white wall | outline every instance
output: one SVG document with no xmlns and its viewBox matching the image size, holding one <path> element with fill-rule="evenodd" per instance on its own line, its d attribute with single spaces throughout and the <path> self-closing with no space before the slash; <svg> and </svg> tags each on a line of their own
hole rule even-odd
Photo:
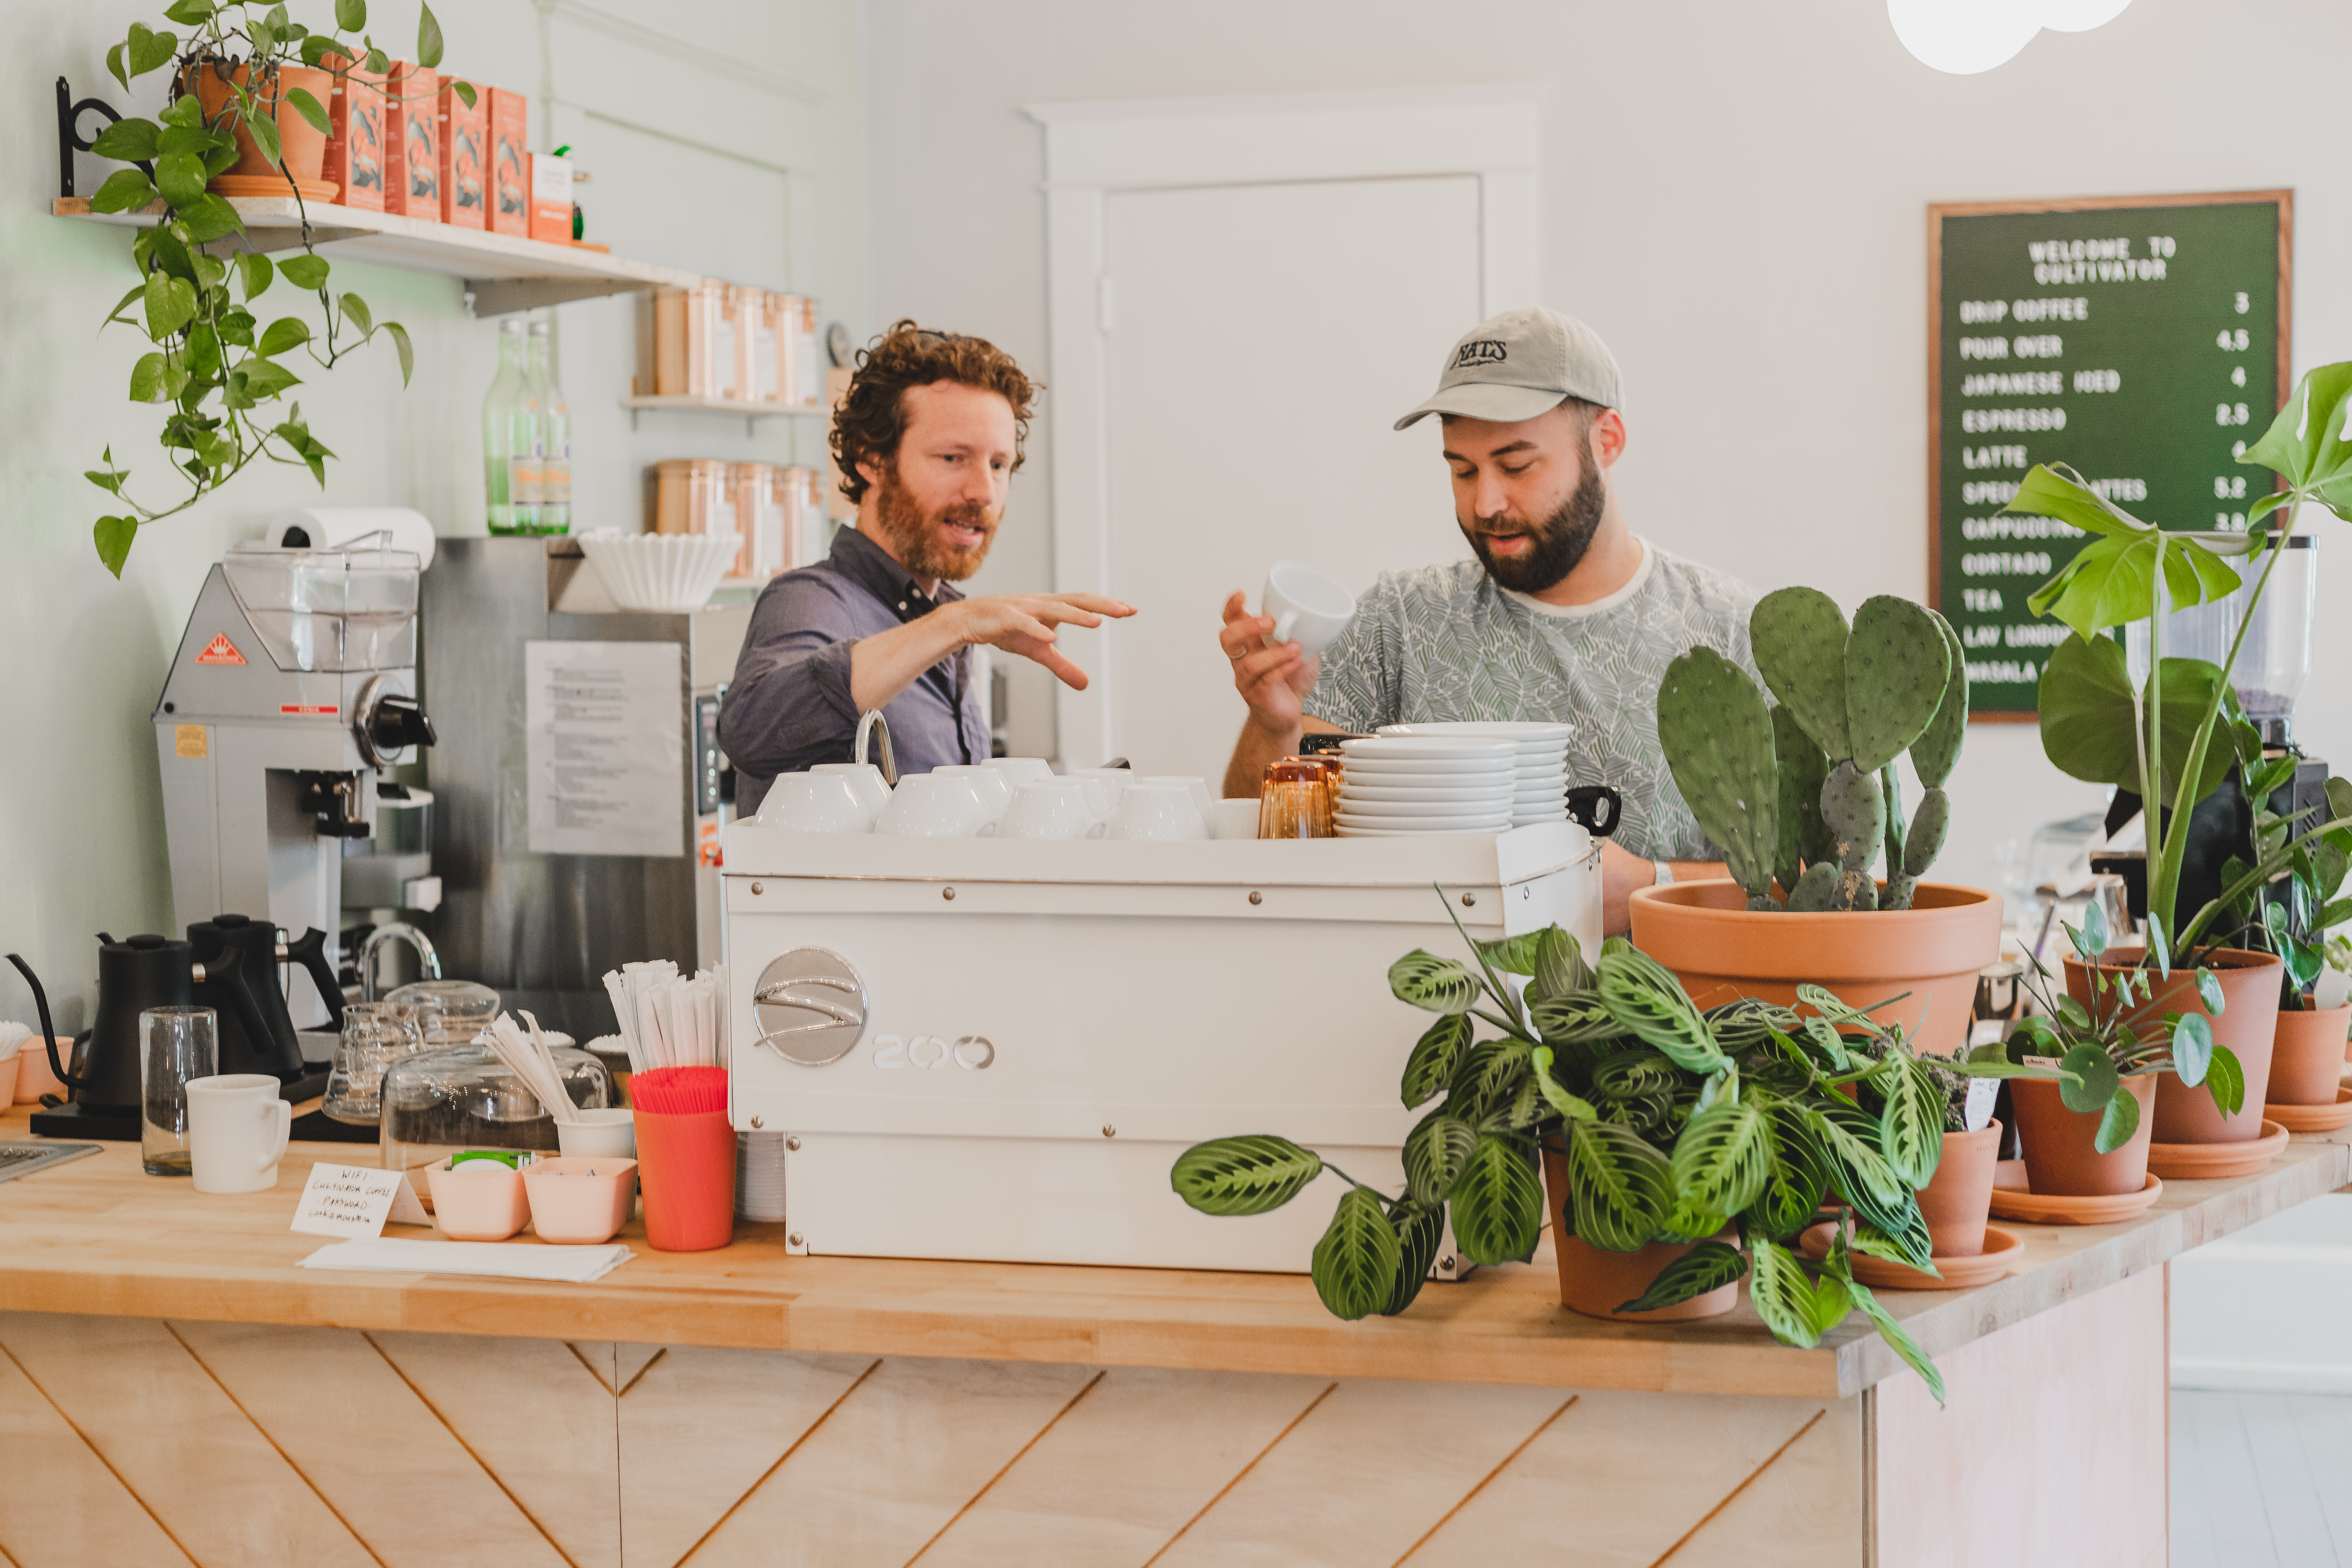
<svg viewBox="0 0 2352 1568">
<path fill-rule="evenodd" d="M 65 1028 L 85 1020 L 99 929 L 119 935 L 166 928 L 172 915 L 151 711 L 197 588 L 212 561 L 284 504 L 391 502 L 418 507 L 446 533 L 482 531 L 478 409 L 495 364 L 495 322 L 471 318 L 455 279 L 338 262 L 335 278 L 415 336 L 415 383 L 404 393 L 388 343 L 308 378 L 299 400 L 315 434 L 339 454 L 322 495 L 303 471 L 264 465 L 194 510 L 142 531 L 121 584 L 98 563 L 89 534 L 104 497 L 80 479 L 110 442 L 144 495 L 159 495 L 158 410 L 128 405 L 122 394 L 143 339 L 97 324 L 132 281 L 129 231 L 48 216 L 57 184 L 52 81 L 149 116 L 161 105 L 160 74 L 126 94 L 103 70 L 104 49 L 156 6 L 0 0 L 0 67 L 15 130 L 0 145 L 0 494 L 7 569 L 0 572 L 0 951 L 21 951 L 45 978 Z M 712 0 L 687 8 L 642 0 L 476 1 L 441 7 L 449 70 L 529 94 L 534 148 L 567 140 L 596 179 L 580 193 L 593 237 L 625 255 L 819 296 L 833 315 L 863 331 L 864 136 L 855 0 Z M 772 421 L 748 439 L 740 422 L 650 418 L 635 437 L 619 405 L 634 362 L 634 301 L 625 297 L 562 307 L 562 377 L 574 421 L 576 527 L 638 525 L 643 466 L 677 455 L 814 461 L 823 447 L 815 426 Z M 415 5 L 384 0 L 371 29 L 389 48 L 414 36 Z M 31 1019 L 29 998 L 12 970 L 0 969 L 0 1018 Z M 93 191 L 110 165 L 82 154 L 78 189 Z M 322 24 L 326 0 L 296 0 L 294 19 Z M 282 289 L 261 301 L 291 313 Z"/>
<path fill-rule="evenodd" d="M 2352 47 L 2352 13 L 2326 0 L 2138 0 L 2116 21 L 2089 35 L 2045 34 L 2000 70 L 1965 79 L 1930 71 L 1902 50 L 1875 0 L 1602 5 L 1587 0 L 1475 0 L 1442 7 L 1397 0 L 1197 0 L 1175 11 L 1091 0 L 870 0 L 867 12 L 871 296 L 877 321 L 901 313 L 996 340 L 1034 368 L 1046 356 L 1040 132 L 1019 110 L 1034 102 L 1547 80 L 1542 170 L 1545 300 L 1593 323 L 1627 374 L 1633 451 L 1616 472 L 1637 530 L 1765 587 L 1808 582 L 1850 606 L 1872 593 L 1926 594 L 1926 205 L 1932 201 L 2293 186 L 2297 190 L 2295 369 L 2352 356 L 2352 305 L 2331 284 L 2352 258 L 2338 64 Z M 1955 827 L 1938 875 L 1993 886 L 1992 846 L 2104 798 L 2048 766 L 2032 725 L 1976 725 L 1955 782 Z M 1045 587 L 1050 580 L 1045 421 L 1036 434 L 982 590 Z M 2302 729 L 2312 748 L 2352 769 L 2352 697 L 2314 682 Z M 1361 440 L 1425 444 L 1432 559 L 1450 550 L 1449 502 L 1432 426 L 1396 436 L 1381 426 Z M 1032 669 L 1014 696 L 1016 751 L 1051 752 L 1051 702 Z M 2352 670 L 2352 617 L 2323 617 L 2318 668 Z M 2352 530 L 2328 521 L 2330 582 L 2352 588 Z M 1426 395 L 1418 384 L 1395 390 L 1400 409 Z M 1234 376 L 1278 374 L 1257 362 L 1234 365 Z M 1311 363 L 1279 371 L 1311 387 Z M 1428 344 L 1432 377 L 1447 343 Z"/>
</svg>

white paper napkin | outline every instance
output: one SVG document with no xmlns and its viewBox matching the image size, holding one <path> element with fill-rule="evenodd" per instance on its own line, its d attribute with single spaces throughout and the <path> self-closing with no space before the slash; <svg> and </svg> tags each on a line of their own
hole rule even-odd
<svg viewBox="0 0 2352 1568">
<path fill-rule="evenodd" d="M 520 1279 L 552 1282 L 588 1283 L 600 1279 L 635 1256 L 627 1246 L 617 1244 L 593 1247 L 370 1238 L 350 1240 L 323 1247 L 303 1259 L 300 1267 L 328 1269 L 405 1273 L 428 1273 Z"/>
</svg>

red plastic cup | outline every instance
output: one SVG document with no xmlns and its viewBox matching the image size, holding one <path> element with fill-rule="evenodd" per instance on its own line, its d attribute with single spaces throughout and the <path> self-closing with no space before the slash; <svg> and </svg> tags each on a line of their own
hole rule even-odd
<svg viewBox="0 0 2352 1568">
<path fill-rule="evenodd" d="M 737 1138 L 725 1110 L 687 1114 L 658 1114 L 640 1108 L 633 1111 L 647 1240 L 657 1250 L 686 1252 L 714 1249 L 730 1245 L 734 1220 Z"/>
</svg>

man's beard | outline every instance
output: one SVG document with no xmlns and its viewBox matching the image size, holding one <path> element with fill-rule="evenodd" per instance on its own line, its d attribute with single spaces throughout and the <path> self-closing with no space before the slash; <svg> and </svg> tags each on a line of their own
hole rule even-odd
<svg viewBox="0 0 2352 1568">
<path fill-rule="evenodd" d="M 894 460 L 884 471 L 877 491 L 877 518 L 892 552 L 917 580 L 962 581 L 978 572 L 986 558 L 999 520 L 986 507 L 975 502 L 959 502 L 928 516 L 899 479 Z M 976 546 L 961 549 L 946 546 L 939 537 L 938 525 L 950 521 L 979 528 L 983 535 Z"/>
<path fill-rule="evenodd" d="M 1536 595 L 1557 585 L 1581 563 L 1595 535 L 1606 506 L 1605 486 L 1588 443 L 1583 477 L 1576 489 L 1547 519 L 1523 531 L 1534 541 L 1533 548 L 1524 555 L 1498 559 L 1487 546 L 1486 521 L 1463 529 L 1489 576 L 1503 588 Z"/>
</svg>

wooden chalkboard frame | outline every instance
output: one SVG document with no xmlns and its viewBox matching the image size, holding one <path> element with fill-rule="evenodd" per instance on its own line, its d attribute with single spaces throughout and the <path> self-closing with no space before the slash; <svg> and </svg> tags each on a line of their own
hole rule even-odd
<svg viewBox="0 0 2352 1568">
<path fill-rule="evenodd" d="M 1943 607 L 1941 400 L 1942 256 L 1942 220 L 1948 216 L 2015 216 L 2099 210 L 2275 204 L 2278 212 L 2276 388 L 2273 407 L 2283 407 L 2294 385 L 2290 362 L 2292 290 L 2293 189 L 2231 192 L 2060 198 L 2019 201 L 1930 204 L 1927 209 L 1927 385 L 1928 605 L 1940 611 Z M 1971 712 L 1972 722 L 2038 722 L 2038 715 L 2031 710 Z"/>
</svg>

